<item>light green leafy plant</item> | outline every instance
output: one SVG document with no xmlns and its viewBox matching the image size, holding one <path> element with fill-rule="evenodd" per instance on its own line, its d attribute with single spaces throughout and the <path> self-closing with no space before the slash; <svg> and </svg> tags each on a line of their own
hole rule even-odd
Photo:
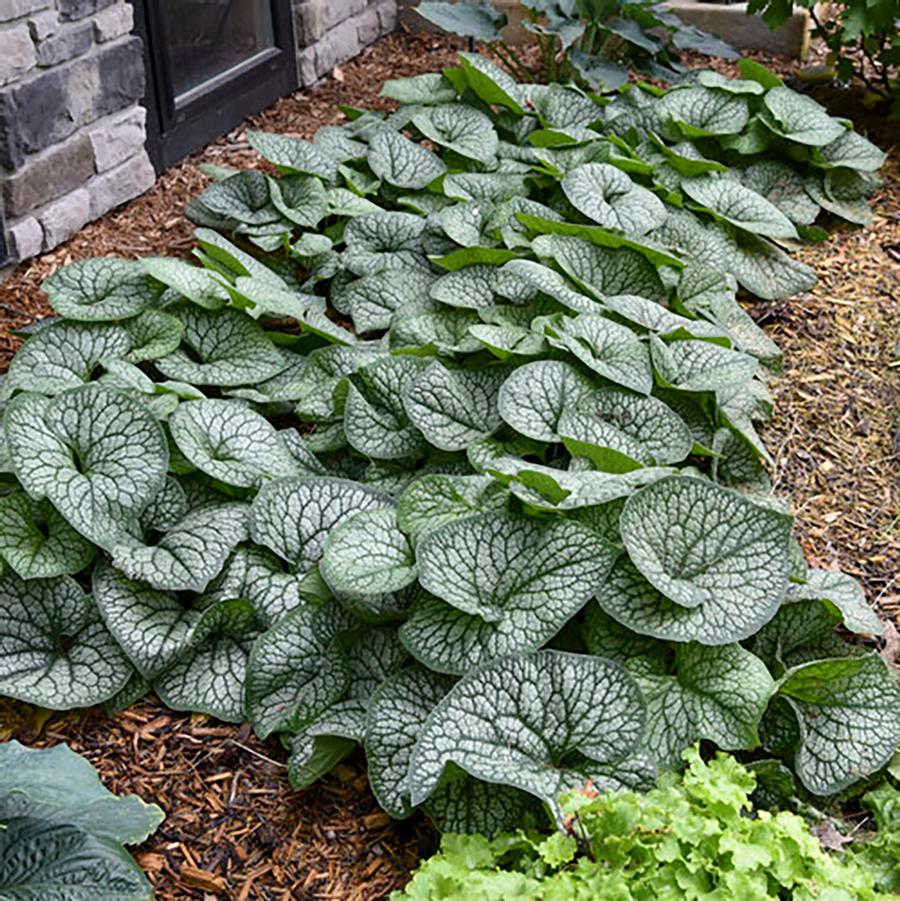
<svg viewBox="0 0 900 901">
<path fill-rule="evenodd" d="M 445 834 L 439 852 L 421 865 L 404 891 L 392 894 L 393 901 L 436 898 L 485 901 L 501 898 L 542 899 L 603 898 L 618 901 L 647 901 L 651 899 L 822 898 L 862 901 L 889 897 L 879 892 L 867 863 L 849 854 L 845 860 L 824 851 L 804 820 L 792 813 L 754 810 L 750 798 L 756 779 L 732 757 L 721 753 L 704 763 L 695 747 L 684 754 L 690 765 L 682 778 L 670 774 L 647 794 L 625 790 L 571 794 L 562 800 L 567 830 L 551 834 L 516 832 L 492 836 Z"/>
<path fill-rule="evenodd" d="M 117 797 L 103 787 L 95 770 L 87 761 L 62 744 L 46 750 L 29 749 L 14 741 L 0 744 L 0 897 L 8 900 L 57 898 L 61 901 L 80 901 L 91 898 L 125 901 L 147 901 L 155 896 L 149 883 L 123 845 L 139 844 L 155 831 L 165 816 L 160 808 L 135 796 Z"/>
<path fill-rule="evenodd" d="M 634 87 L 606 105 L 572 87 L 517 84 L 481 57 L 463 54 L 461 67 L 386 85 L 385 94 L 404 103 L 394 114 L 352 111 L 349 125 L 322 129 L 313 140 L 251 132 L 248 138 L 280 173 L 225 172 L 192 205 L 202 267 L 178 259 L 84 260 L 53 273 L 44 286 L 59 317 L 30 330 L 6 377 L 3 458 L 8 493 L 0 505 L 0 693 L 55 709 L 106 703 L 113 710 L 152 690 L 168 706 L 243 722 L 286 743 L 293 784 L 307 786 L 359 744 L 366 750 L 371 785 L 384 809 L 399 817 L 423 806 L 443 829 L 500 828 L 587 779 L 604 788 L 645 786 L 698 738 L 732 750 L 765 747 L 791 761 L 807 790 L 828 795 L 880 769 L 900 740 L 900 696 L 894 676 L 878 656 L 834 631 L 876 634 L 881 627 L 852 578 L 808 569 L 793 538 L 786 502 L 772 495 L 757 427 L 772 412 L 767 380 L 780 364 L 779 351 L 737 302 L 737 285 L 766 298 L 808 289 L 815 275 L 787 253 L 823 206 L 859 219 L 881 155 L 866 139 L 755 67 L 742 82 L 705 73 L 668 93 Z"/>
</svg>

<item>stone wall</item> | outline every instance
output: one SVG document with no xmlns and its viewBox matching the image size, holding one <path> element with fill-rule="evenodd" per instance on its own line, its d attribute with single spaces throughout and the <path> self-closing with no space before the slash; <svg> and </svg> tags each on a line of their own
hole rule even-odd
<svg viewBox="0 0 900 901">
<path fill-rule="evenodd" d="M 294 16 L 294 31 L 297 50 L 298 76 L 301 88 L 312 85 L 338 66 L 347 61 L 380 37 L 394 30 L 397 19 L 397 0 L 292 0 Z"/>
<path fill-rule="evenodd" d="M 156 177 L 145 149 L 145 110 L 137 104 L 144 91 L 144 65 L 141 41 L 130 34 L 133 25 L 132 8 L 125 0 L 0 0 L 0 199 L 11 261 L 21 260 L 56 247 L 97 216 L 151 187 Z"/>
</svg>

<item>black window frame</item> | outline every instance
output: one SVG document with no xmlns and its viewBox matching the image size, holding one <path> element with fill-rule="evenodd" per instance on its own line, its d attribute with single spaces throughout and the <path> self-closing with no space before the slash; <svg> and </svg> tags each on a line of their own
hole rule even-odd
<svg viewBox="0 0 900 901">
<path fill-rule="evenodd" d="M 171 65 L 165 35 L 165 21 L 159 0 L 131 0 L 135 15 L 135 32 L 143 39 L 146 79 L 144 104 L 147 108 L 147 150 L 158 174 L 238 125 L 245 116 L 256 113 L 298 88 L 298 80 L 291 5 L 290 0 L 269 0 L 272 16 L 274 46 L 231 70 L 189 92 L 196 95 L 187 103 L 176 108 Z"/>
</svg>

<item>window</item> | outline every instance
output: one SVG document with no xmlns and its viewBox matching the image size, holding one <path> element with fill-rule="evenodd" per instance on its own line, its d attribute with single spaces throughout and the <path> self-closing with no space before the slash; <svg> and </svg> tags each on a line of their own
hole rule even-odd
<svg viewBox="0 0 900 901">
<path fill-rule="evenodd" d="M 236 126 L 246 114 L 255 113 L 298 86 L 289 0 L 134 0 L 137 30 L 144 39 L 147 69 L 148 149 L 159 171 Z"/>
</svg>

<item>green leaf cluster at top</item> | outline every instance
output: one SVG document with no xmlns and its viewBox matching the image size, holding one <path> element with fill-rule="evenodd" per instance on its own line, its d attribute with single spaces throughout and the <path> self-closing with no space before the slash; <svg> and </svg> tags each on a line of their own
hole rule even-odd
<svg viewBox="0 0 900 901">
<path fill-rule="evenodd" d="M 148 881 L 122 844 L 139 844 L 154 832 L 164 818 L 163 810 L 134 796 L 116 797 L 103 787 L 93 766 L 63 745 L 37 751 L 12 741 L 0 745 L 0 897 L 11 899 L 57 898 L 66 901 L 99 898 L 120 901 L 150 901 L 155 897 Z"/>
<path fill-rule="evenodd" d="M 422 863 L 403 892 L 393 892 L 392 901 L 424 901 L 439 898 L 455 901 L 493 901 L 496 897 L 564 901 L 575 898 L 600 898 L 618 901 L 652 901 L 656 899 L 832 899 L 836 901 L 871 901 L 895 896 L 881 893 L 866 860 L 825 852 L 808 824 L 795 813 L 753 809 L 754 774 L 728 755 L 720 754 L 705 763 L 694 747 L 684 754 L 690 765 L 682 778 L 669 775 L 645 795 L 626 790 L 572 794 L 563 801 L 567 830 L 554 833 L 521 831 L 493 836 L 444 834 L 439 852 Z"/>
<path fill-rule="evenodd" d="M 677 80 L 686 70 L 678 61 L 680 51 L 689 50 L 735 60 L 739 55 L 731 46 L 714 36 L 682 21 L 661 0 L 521 0 L 522 26 L 530 32 L 539 48 L 544 78 L 549 81 L 565 82 L 575 80 L 593 90 L 613 90 L 628 82 L 630 69 L 667 82 Z M 463 0 L 459 2 L 423 2 L 417 8 L 418 14 L 448 32 L 485 43 L 504 64 L 513 76 L 533 80 L 514 46 L 505 42 L 503 30 L 508 18 L 489 0 Z"/>
<path fill-rule="evenodd" d="M 706 77 L 660 96 L 635 87 L 604 107 L 576 89 L 515 84 L 479 56 L 463 56 L 463 67 L 386 85 L 405 105 L 391 115 L 355 112 L 345 127 L 322 129 L 313 141 L 251 132 L 251 143 L 281 171 L 228 173 L 193 202 L 201 267 L 176 259 L 92 259 L 58 270 L 44 285 L 59 318 L 31 328 L 5 379 L 3 465 L 8 491 L 0 500 L 0 693 L 52 708 L 128 704 L 150 689 L 168 706 L 251 723 L 259 736 L 279 735 L 289 748 L 293 784 L 308 785 L 360 743 L 366 750 L 372 787 L 386 811 L 402 817 L 421 804 L 443 829 L 498 829 L 574 785 L 641 786 L 699 738 L 733 750 L 765 746 L 792 761 L 804 786 L 818 795 L 835 792 L 884 766 L 900 739 L 900 693 L 884 662 L 834 632 L 876 633 L 881 627 L 852 578 L 806 568 L 793 541 L 785 503 L 771 494 L 756 426 L 772 409 L 766 381 L 779 353 L 736 301 L 736 281 L 766 297 L 808 287 L 813 275 L 780 249 L 819 208 L 804 187 L 816 178 L 856 172 L 836 145 L 846 140 L 878 157 L 864 139 L 782 87 Z M 737 144 L 759 138 L 793 152 L 791 164 L 749 154 L 745 165 L 725 169 Z"/>
</svg>

